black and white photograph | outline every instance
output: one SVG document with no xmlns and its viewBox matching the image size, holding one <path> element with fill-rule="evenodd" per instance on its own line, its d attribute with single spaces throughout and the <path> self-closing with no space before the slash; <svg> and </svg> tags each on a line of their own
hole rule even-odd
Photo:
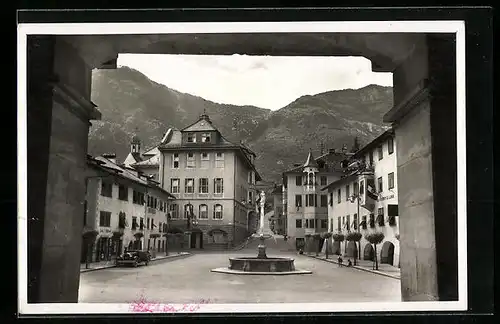
<svg viewBox="0 0 500 324">
<path fill-rule="evenodd" d="M 467 220 L 465 126 L 465 30 L 463 21 L 373 21 L 86 23 L 18 23 L 18 276 L 19 314 L 205 313 L 435 311 L 462 311 L 467 309 Z"/>
</svg>

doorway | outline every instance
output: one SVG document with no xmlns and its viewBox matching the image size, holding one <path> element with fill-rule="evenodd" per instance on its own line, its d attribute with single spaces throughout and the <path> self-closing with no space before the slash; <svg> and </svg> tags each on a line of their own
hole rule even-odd
<svg viewBox="0 0 500 324">
<path fill-rule="evenodd" d="M 381 263 L 393 265 L 394 261 L 394 244 L 388 241 L 386 241 L 382 246 L 381 257 L 380 263 L 381 261 Z"/>
<path fill-rule="evenodd" d="M 191 232 L 190 243 L 190 248 L 193 249 L 202 249 L 203 247 L 203 235 L 202 231 L 198 230 L 194 230 Z"/>
</svg>

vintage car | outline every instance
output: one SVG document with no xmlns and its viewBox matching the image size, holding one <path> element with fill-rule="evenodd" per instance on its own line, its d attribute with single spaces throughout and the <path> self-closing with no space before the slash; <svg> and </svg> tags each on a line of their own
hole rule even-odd
<svg viewBox="0 0 500 324">
<path fill-rule="evenodd" d="M 145 263 L 143 264 L 148 265 L 149 261 L 151 260 L 151 256 L 149 252 L 148 251 L 130 250 L 132 251 L 127 251 L 120 256 L 116 258 L 116 265 L 118 266 L 127 265 L 131 265 L 135 267 L 136 267 L 141 263 Z"/>
</svg>

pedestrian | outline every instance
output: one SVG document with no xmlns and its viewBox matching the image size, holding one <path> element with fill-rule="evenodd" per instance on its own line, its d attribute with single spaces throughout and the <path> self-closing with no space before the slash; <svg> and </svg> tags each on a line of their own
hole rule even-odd
<svg viewBox="0 0 500 324">
<path fill-rule="evenodd" d="M 340 255 L 338 258 L 338 263 L 339 267 L 342 267 L 343 261 Z"/>
<path fill-rule="evenodd" d="M 352 263 L 350 259 L 348 261 L 348 267 L 352 267 Z"/>
</svg>

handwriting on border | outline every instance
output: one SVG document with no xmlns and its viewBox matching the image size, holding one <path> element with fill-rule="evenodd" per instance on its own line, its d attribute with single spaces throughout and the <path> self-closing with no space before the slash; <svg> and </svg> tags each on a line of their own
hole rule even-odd
<svg viewBox="0 0 500 324">
<path fill-rule="evenodd" d="M 209 299 L 201 299 L 194 302 L 193 303 L 177 305 L 168 303 L 160 303 L 152 301 L 148 301 L 142 296 L 137 300 L 130 304 L 130 311 L 134 312 L 151 313 L 166 313 L 189 312 L 195 312 L 200 309 L 202 304 L 206 304 L 213 303 L 213 301 Z"/>
</svg>

